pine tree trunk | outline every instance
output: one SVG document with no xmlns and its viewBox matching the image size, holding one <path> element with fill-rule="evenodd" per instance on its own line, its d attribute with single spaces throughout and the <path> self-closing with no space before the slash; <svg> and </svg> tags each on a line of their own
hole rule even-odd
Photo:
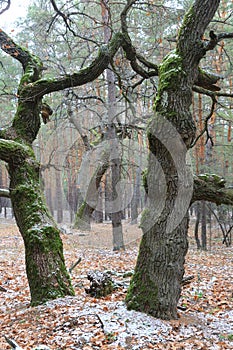
<svg viewBox="0 0 233 350">
<path fill-rule="evenodd" d="M 206 202 L 204 201 L 202 201 L 201 206 L 202 206 L 201 221 L 201 232 L 202 244 L 201 246 L 202 250 L 207 250 L 207 238 L 206 217 Z"/>
<path fill-rule="evenodd" d="M 194 231 L 195 240 L 197 245 L 197 249 L 201 249 L 201 247 L 200 240 L 198 236 L 198 232 L 200 220 L 200 204 L 198 201 L 195 205 L 195 209 L 196 219 Z"/>
<path fill-rule="evenodd" d="M 140 189 L 141 173 L 141 169 L 138 167 L 136 171 L 136 177 L 134 186 L 134 190 L 133 197 L 131 203 L 131 224 L 137 224 L 138 216 L 138 208 L 140 200 Z"/>
</svg>

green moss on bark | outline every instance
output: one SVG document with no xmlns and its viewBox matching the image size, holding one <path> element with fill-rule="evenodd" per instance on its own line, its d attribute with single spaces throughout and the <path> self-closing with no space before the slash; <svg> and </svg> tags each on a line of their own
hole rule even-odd
<svg viewBox="0 0 233 350">
<path fill-rule="evenodd" d="M 25 247 L 26 269 L 30 288 L 32 305 L 36 305 L 44 303 L 45 301 L 68 295 L 74 295 L 74 291 L 72 287 L 70 277 L 66 269 L 63 253 L 63 244 L 60 236 L 60 232 L 47 208 L 44 197 L 41 191 L 40 184 L 39 165 L 35 159 L 33 149 L 28 146 L 23 146 L 13 141 L 7 146 L 14 148 L 15 157 L 9 162 L 9 171 L 11 180 L 10 185 L 10 190 L 13 207 L 16 220 L 25 243 Z"/>
<path fill-rule="evenodd" d="M 131 309 L 148 313 L 153 315 L 157 311 L 158 290 L 157 286 L 151 278 L 140 271 L 138 271 L 133 275 L 127 294 L 125 301 L 128 309 L 131 310 Z"/>
<path fill-rule="evenodd" d="M 82 230 L 90 231 L 91 228 L 90 223 L 90 218 L 91 212 L 88 210 L 92 208 L 87 208 L 88 204 L 84 201 L 76 214 L 75 222 L 74 227 L 75 228 Z M 94 209 L 91 210 L 94 211 Z"/>
</svg>

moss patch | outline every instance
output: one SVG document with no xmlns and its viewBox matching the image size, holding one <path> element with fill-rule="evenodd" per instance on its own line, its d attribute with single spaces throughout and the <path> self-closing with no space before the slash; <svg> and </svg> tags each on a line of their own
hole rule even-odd
<svg viewBox="0 0 233 350">
<path fill-rule="evenodd" d="M 130 310 L 142 311 L 152 315 L 156 313 L 158 300 L 158 289 L 153 280 L 148 276 L 144 276 L 146 275 L 142 272 L 137 271 L 133 276 L 127 293 L 126 300 L 127 308 Z M 147 283 L 143 282 L 147 281 Z"/>
<path fill-rule="evenodd" d="M 156 96 L 155 105 L 155 110 L 162 112 L 167 107 L 168 103 L 167 99 L 169 90 L 176 90 L 180 83 L 180 79 L 185 73 L 182 68 L 182 57 L 178 54 L 176 50 L 169 53 L 163 60 L 159 68 L 159 85 L 158 92 Z M 167 109 L 166 112 L 167 115 Z"/>
</svg>

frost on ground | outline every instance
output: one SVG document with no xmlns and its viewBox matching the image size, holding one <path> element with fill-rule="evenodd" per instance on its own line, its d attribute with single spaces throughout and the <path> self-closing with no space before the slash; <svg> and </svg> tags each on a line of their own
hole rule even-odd
<svg viewBox="0 0 233 350">
<path fill-rule="evenodd" d="M 176 321 L 163 321 L 139 312 L 127 310 L 123 301 L 111 302 L 101 305 L 97 303 L 87 303 L 79 309 L 75 307 L 75 299 L 70 297 L 47 303 L 47 307 L 52 308 L 58 305 L 67 305 L 71 301 L 69 313 L 70 320 L 63 326 L 67 328 L 77 320 L 86 320 L 87 323 L 92 323 L 99 324 L 95 332 L 92 330 L 76 336 L 76 350 L 93 342 L 94 338 L 98 336 L 100 328 L 108 341 L 108 348 L 115 349 L 121 348 L 124 349 L 138 349 L 155 348 L 169 348 L 169 342 L 172 350 L 172 348 L 177 349 L 174 344 L 180 344 L 179 349 L 196 349 L 194 348 L 220 350 L 226 345 L 225 349 L 229 349 L 233 348 L 233 343 L 228 340 L 224 346 L 222 341 L 224 338 L 224 334 L 233 334 L 233 311 L 223 312 L 217 316 L 209 315 L 202 312 L 197 313 L 193 312 L 181 315 L 180 319 Z M 99 348 L 97 343 L 96 348 Z M 187 345 L 183 348 L 182 345 Z"/>
<path fill-rule="evenodd" d="M 101 244 L 98 230 L 81 236 L 77 233 L 63 236 L 66 260 L 68 267 L 72 266 L 81 257 L 81 261 L 72 271 L 72 279 L 77 296 L 63 298 L 48 302 L 44 305 L 31 308 L 29 291 L 25 271 L 23 251 L 23 243 L 15 227 L 8 226 L 1 229 L 0 224 L 0 285 L 5 291 L 0 293 L 0 350 L 10 349 L 3 336 L 13 339 L 25 350 L 31 350 L 38 344 L 47 345 L 51 350 L 132 349 L 185 349 L 208 349 L 212 350 L 233 349 L 233 303 L 232 292 L 233 270 L 232 248 L 227 248 L 217 243 L 213 248 L 212 252 L 197 252 L 194 245 L 190 250 L 187 256 L 185 270 L 187 275 L 195 275 L 191 283 L 183 288 L 179 304 L 186 311 L 179 311 L 179 319 L 172 321 L 162 321 L 142 313 L 127 310 L 124 303 L 129 278 L 127 273 L 133 270 L 137 254 L 137 244 L 129 245 L 125 251 L 113 252 L 109 247 L 90 249 L 90 242 Z M 90 286 L 86 274 L 91 270 L 108 271 L 112 272 L 112 278 L 121 285 L 114 293 L 103 298 L 97 299 L 86 294 L 85 288 Z M 99 230 L 106 235 L 102 238 L 105 245 L 109 233 L 109 227 L 102 226 Z M 135 227 L 129 229 L 129 238 L 133 239 Z"/>
</svg>

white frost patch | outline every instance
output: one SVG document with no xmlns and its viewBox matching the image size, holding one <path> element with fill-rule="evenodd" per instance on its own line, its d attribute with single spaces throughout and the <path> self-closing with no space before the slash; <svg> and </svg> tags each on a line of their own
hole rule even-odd
<svg viewBox="0 0 233 350">
<path fill-rule="evenodd" d="M 233 311 L 222 312 L 216 316 L 199 312 L 185 312 L 181 314 L 185 317 L 190 318 L 191 322 L 174 321 L 180 325 L 174 328 L 172 322 L 160 320 L 142 313 L 128 310 L 123 301 L 109 301 L 105 303 L 97 303 L 87 302 L 83 304 L 78 301 L 75 297 L 68 297 L 48 302 L 45 306 L 40 306 L 43 308 L 54 308 L 55 305 L 66 306 L 70 316 L 70 323 L 74 320 L 78 320 L 83 317 L 89 318 L 89 322 L 98 324 L 99 332 L 101 327 L 106 336 L 114 335 L 110 348 L 120 346 L 126 349 L 130 349 L 134 350 L 141 349 L 148 343 L 153 344 L 164 343 L 176 341 L 181 342 L 191 338 L 198 338 L 205 342 L 210 350 L 216 350 L 220 349 L 216 344 L 220 339 L 221 335 L 226 334 L 233 334 Z M 82 345 L 87 344 L 94 335 L 92 331 L 76 335 L 73 333 L 76 338 L 76 342 Z"/>
</svg>

